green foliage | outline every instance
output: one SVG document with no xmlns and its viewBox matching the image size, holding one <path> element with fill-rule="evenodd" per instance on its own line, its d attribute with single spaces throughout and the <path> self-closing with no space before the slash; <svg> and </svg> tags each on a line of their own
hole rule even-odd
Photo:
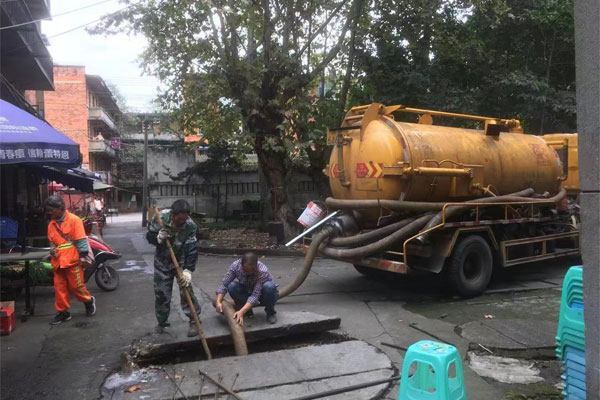
<svg viewBox="0 0 600 400">
<path fill-rule="evenodd" d="M 353 18 L 349 18 L 356 1 L 335 1 L 217 0 L 202 2 L 194 0 L 141 0 L 125 10 L 104 20 L 94 31 L 100 34 L 126 30 L 141 33 L 148 38 L 148 46 L 140 57 L 147 72 L 158 77 L 168 87 L 161 97 L 163 107 L 174 114 L 185 132 L 201 133 L 212 146 L 215 141 L 237 144 L 248 144 L 253 147 L 272 193 L 275 215 L 281 220 L 293 221 L 288 205 L 286 182 L 297 151 L 299 133 L 292 122 L 298 104 L 310 99 L 318 78 L 325 69 L 339 61 L 338 56 L 346 40 L 346 35 Z"/>
<path fill-rule="evenodd" d="M 352 104 L 375 101 L 391 104 L 405 104 L 409 106 L 521 119 L 527 132 L 537 133 L 544 132 L 571 131 L 575 129 L 575 91 L 573 6 L 571 0 L 489 0 L 455 1 L 430 0 L 408 1 L 389 0 L 375 3 L 372 13 L 377 16 L 371 27 L 367 44 L 373 44 L 374 48 L 363 46 L 359 58 L 360 68 L 366 74 L 358 80 L 351 93 Z"/>
</svg>

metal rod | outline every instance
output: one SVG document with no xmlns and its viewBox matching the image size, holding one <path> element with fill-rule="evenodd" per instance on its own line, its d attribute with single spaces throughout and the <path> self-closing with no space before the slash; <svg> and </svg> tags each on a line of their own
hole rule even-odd
<svg viewBox="0 0 600 400">
<path fill-rule="evenodd" d="M 235 386 L 237 380 L 239 376 L 239 371 L 235 376 L 231 385 L 231 390 L 233 390 Z M 226 398 L 225 399 L 225 400 L 229 400 L 230 399 L 230 395 L 228 394 Z"/>
<path fill-rule="evenodd" d="M 294 243 L 305 236 L 313 231 L 327 221 L 335 216 L 339 213 L 339 210 L 330 214 L 314 225 L 284 245 L 287 247 Z"/>
<path fill-rule="evenodd" d="M 399 374 L 390 378 L 382 379 L 349 386 L 345 387 L 322 392 L 303 396 L 292 399 L 293 400 L 310 400 L 317 399 L 351 391 L 358 390 L 364 388 L 378 385 L 395 381 L 401 378 Z"/>
<path fill-rule="evenodd" d="M 201 381 L 199 391 L 198 400 L 201 400 L 203 389 L 204 384 L 205 380 L 205 376 L 203 375 L 201 375 Z"/>
<path fill-rule="evenodd" d="M 381 342 L 381 346 L 382 345 L 393 348 L 405 351 L 407 351 L 407 348 L 405 347 L 393 344 L 384 342 Z"/>
<path fill-rule="evenodd" d="M 219 388 L 220 388 L 230 395 L 234 397 L 235 399 L 242 400 L 242 399 L 238 394 L 234 392 L 229 388 L 218 382 L 206 373 L 199 369 L 199 373 L 204 376 Z"/>
<path fill-rule="evenodd" d="M 170 380 L 173 382 L 177 389 L 176 390 L 175 394 L 176 394 L 178 390 L 181 393 L 185 400 L 188 400 L 188 398 L 185 394 L 181 389 L 179 385 L 177 385 L 176 379 L 175 379 L 172 377 L 171 376 L 166 369 L 163 369 L 163 370 L 169 379 Z M 183 382 L 183 377 L 182 380 Z"/>
</svg>

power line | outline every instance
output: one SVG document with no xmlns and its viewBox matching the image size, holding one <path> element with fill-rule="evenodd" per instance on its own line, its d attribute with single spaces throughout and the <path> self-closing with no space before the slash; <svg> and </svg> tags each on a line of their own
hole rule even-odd
<svg viewBox="0 0 600 400">
<path fill-rule="evenodd" d="M 17 27 L 27 25 L 44 20 L 54 18 L 65 15 L 85 9 L 92 7 L 109 2 L 110 1 L 115 1 L 113 0 L 105 0 L 93 4 L 75 9 L 62 13 L 50 16 L 49 18 L 42 18 L 29 21 L 4 27 L 0 27 L 0 30 L 3 30 Z"/>
<path fill-rule="evenodd" d="M 79 29 L 100 21 L 106 17 L 114 15 L 120 12 L 132 7 L 138 4 L 132 4 L 128 6 L 120 9 L 112 13 L 103 16 L 95 20 L 91 21 L 87 23 L 59 33 L 53 35 L 47 37 L 49 38 L 54 38 L 62 35 Z"/>
<path fill-rule="evenodd" d="M 47 37 L 48 38 L 54 38 L 79 29 L 100 21 L 105 18 L 116 14 L 134 6 L 139 3 L 135 3 L 109 14 L 107 14 L 95 20 L 91 21 L 87 23 L 73 28 Z M 27 45 L 23 45 L 7 50 L 5 55 L 9 54 L 17 50 L 28 47 Z"/>
</svg>

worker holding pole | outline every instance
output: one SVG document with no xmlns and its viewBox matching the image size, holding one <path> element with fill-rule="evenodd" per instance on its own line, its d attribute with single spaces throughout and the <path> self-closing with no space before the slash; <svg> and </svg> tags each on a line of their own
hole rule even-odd
<svg viewBox="0 0 600 400">
<path fill-rule="evenodd" d="M 149 243 L 156 246 L 156 251 L 154 261 L 155 312 L 158 324 L 158 331 L 163 332 L 166 327 L 170 326 L 168 321 L 170 310 L 173 282 L 177 275 L 175 266 L 168 245 L 169 241 L 181 272 L 178 282 L 180 286 L 181 305 L 184 312 L 189 319 L 189 328 L 187 336 L 192 337 L 198 335 L 191 309 L 185 296 L 187 291 L 199 320 L 201 308 L 192 289 L 192 272 L 194 272 L 198 256 L 197 241 L 196 235 L 197 227 L 190 217 L 191 207 L 187 201 L 180 199 L 172 204 L 171 208 L 154 215 L 149 225 L 146 237 Z"/>
</svg>

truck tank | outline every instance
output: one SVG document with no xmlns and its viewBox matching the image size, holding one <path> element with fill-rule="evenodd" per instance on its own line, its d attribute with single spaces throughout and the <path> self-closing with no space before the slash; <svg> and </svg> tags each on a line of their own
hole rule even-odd
<svg viewBox="0 0 600 400">
<path fill-rule="evenodd" d="M 385 106 L 381 104 L 373 104 L 366 106 L 356 107 L 350 110 L 340 128 L 328 130 L 328 142 L 334 145 L 326 171 L 334 198 L 350 200 L 382 199 L 412 201 L 443 202 L 464 201 L 492 193 L 502 195 L 533 187 L 536 193 L 548 192 L 553 195 L 559 191 L 563 177 L 563 169 L 557 152 L 540 137 L 523 134 L 518 121 L 498 119 L 407 108 L 403 106 Z M 432 125 L 432 115 L 474 119 L 484 123 L 484 130 L 474 130 Z M 420 114 L 419 123 L 395 122 L 392 112 L 407 111 Z M 507 129 L 512 132 L 500 132 Z"/>
</svg>

